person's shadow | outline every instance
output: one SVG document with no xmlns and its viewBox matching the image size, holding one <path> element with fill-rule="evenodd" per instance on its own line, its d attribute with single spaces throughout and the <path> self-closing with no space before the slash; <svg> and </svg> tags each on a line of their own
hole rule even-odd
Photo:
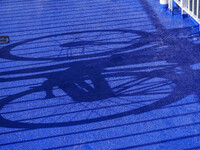
<svg viewBox="0 0 200 150">
<path fill-rule="evenodd" d="M 46 92 L 46 98 L 50 98 L 55 96 L 52 92 L 54 86 L 56 86 L 63 90 L 63 91 L 75 101 L 80 102 L 90 102 L 109 98 L 114 96 L 114 93 L 106 80 L 102 74 L 100 69 L 97 67 L 92 66 L 88 67 L 80 64 L 78 66 L 74 66 L 62 71 L 50 74 L 47 77 L 48 80 L 43 83 L 44 88 Z"/>
</svg>

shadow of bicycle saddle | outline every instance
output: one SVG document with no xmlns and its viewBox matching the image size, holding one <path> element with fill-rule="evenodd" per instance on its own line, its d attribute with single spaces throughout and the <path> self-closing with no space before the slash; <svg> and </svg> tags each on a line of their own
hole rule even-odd
<svg viewBox="0 0 200 150">
<path fill-rule="evenodd" d="M 0 36 L 0 44 L 6 44 L 10 42 L 10 40 L 9 36 Z"/>
</svg>

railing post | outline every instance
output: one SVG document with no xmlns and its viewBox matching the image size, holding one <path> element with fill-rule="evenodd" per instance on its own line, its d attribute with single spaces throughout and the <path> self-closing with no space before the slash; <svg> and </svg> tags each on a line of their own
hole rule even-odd
<svg viewBox="0 0 200 150">
<path fill-rule="evenodd" d="M 173 11 L 173 0 L 168 0 L 168 7 L 171 11 L 172 13 Z"/>
<path fill-rule="evenodd" d="M 192 0 L 192 13 L 193 17 L 195 14 L 195 5 L 194 0 Z"/>
<path fill-rule="evenodd" d="M 168 6 L 168 0 L 160 0 L 160 6 L 164 8 L 167 8 Z"/>
<path fill-rule="evenodd" d="M 200 18 L 200 10 L 199 9 L 200 5 L 199 0 L 197 0 L 197 11 L 196 9 L 197 13 L 196 11 L 197 17 L 199 20 Z"/>
<path fill-rule="evenodd" d="M 190 1 L 192 0 L 188 0 L 188 9 L 190 12 Z"/>
<path fill-rule="evenodd" d="M 187 14 L 184 10 L 184 8 L 186 4 L 186 0 L 181 0 L 181 13 L 183 18 L 185 18 L 186 13 Z"/>
<path fill-rule="evenodd" d="M 181 12 L 183 19 L 185 14 L 186 16 L 187 14 L 191 16 L 197 23 L 198 21 L 199 27 L 199 32 L 200 30 L 200 0 L 168 0 L 168 4 L 169 4 L 168 8 L 173 12 L 173 1 L 181 8 Z"/>
</svg>

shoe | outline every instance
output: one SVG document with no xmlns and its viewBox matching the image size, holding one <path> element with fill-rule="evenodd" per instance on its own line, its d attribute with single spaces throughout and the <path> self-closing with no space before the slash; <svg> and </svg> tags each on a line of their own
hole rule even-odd
<svg viewBox="0 0 200 150">
<path fill-rule="evenodd" d="M 0 36 L 0 44 L 6 44 L 10 42 L 9 36 Z"/>
</svg>

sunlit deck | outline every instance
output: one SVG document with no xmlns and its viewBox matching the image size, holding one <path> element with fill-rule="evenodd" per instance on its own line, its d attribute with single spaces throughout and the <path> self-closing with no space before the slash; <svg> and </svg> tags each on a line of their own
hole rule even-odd
<svg viewBox="0 0 200 150">
<path fill-rule="evenodd" d="M 189 18 L 182 19 L 179 8 L 174 10 L 174 15 L 167 11 L 160 8 L 158 0 L 64 0 L 60 1 L 44 0 L 0 0 L 0 36 L 10 36 L 10 44 L 0 44 L 0 149 L 4 150 L 49 149 L 64 149 L 101 150 L 118 149 L 165 150 L 200 149 L 200 44 L 200 39 L 198 31 L 198 25 Z"/>
</svg>

